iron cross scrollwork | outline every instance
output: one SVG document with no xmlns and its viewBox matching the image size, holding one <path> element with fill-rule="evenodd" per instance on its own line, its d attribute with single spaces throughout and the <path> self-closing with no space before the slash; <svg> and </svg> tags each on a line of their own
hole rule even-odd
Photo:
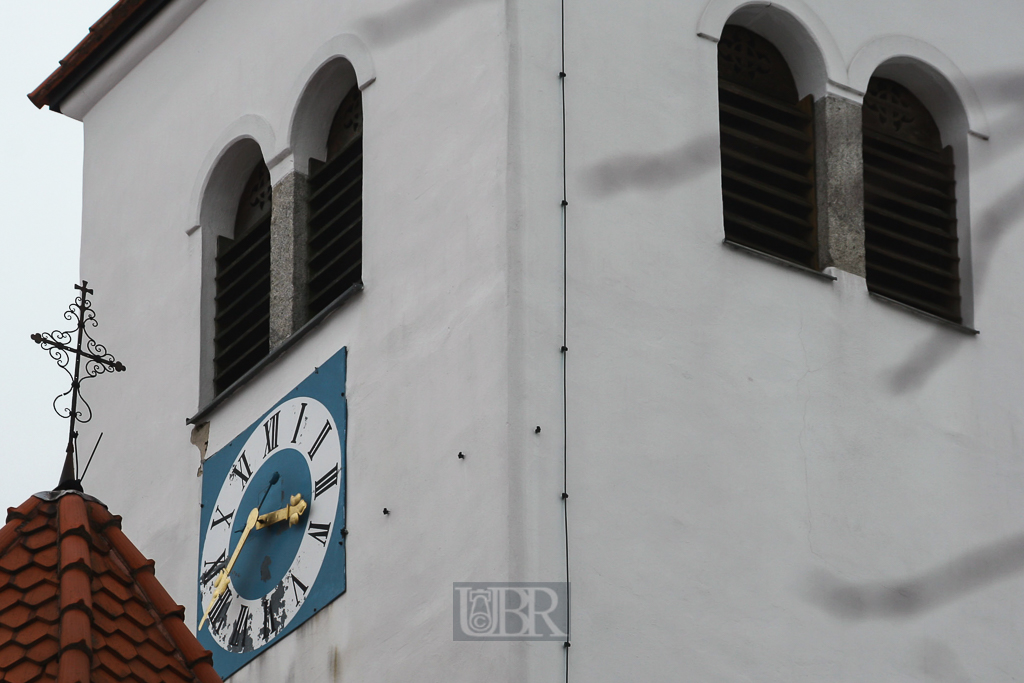
<svg viewBox="0 0 1024 683">
<path fill-rule="evenodd" d="M 122 372 L 127 369 L 109 353 L 104 346 L 93 339 L 86 328 L 98 326 L 89 296 L 94 291 L 87 287 L 87 282 L 83 280 L 81 285 L 74 285 L 81 293 L 64 313 L 64 319 L 76 324 L 74 330 L 32 334 L 31 339 L 41 346 L 71 378 L 70 389 L 56 397 L 53 402 L 54 411 L 61 417 L 70 419 L 69 436 L 65 461 L 58 489 L 71 488 L 80 488 L 76 457 L 77 424 L 90 422 L 93 411 L 80 392 L 81 382 L 108 372 Z M 69 406 L 60 407 L 67 398 L 71 401 Z M 74 362 L 73 372 L 69 367 L 73 358 Z"/>
</svg>

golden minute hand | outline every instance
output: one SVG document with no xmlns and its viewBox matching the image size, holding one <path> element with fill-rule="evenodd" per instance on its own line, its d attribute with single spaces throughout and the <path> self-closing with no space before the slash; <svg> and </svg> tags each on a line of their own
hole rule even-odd
<svg viewBox="0 0 1024 683">
<path fill-rule="evenodd" d="M 225 591 L 229 583 L 229 576 L 243 546 L 248 538 L 249 534 L 256 525 L 259 516 L 259 512 L 257 508 L 253 508 L 249 515 L 241 536 L 226 566 L 218 575 L 215 581 L 213 594 L 211 600 L 206 609 L 197 629 L 197 631 L 201 630 L 210 612 L 220 597 Z"/>
<path fill-rule="evenodd" d="M 262 529 L 287 519 L 290 527 L 297 524 L 300 518 L 304 513 L 309 505 L 302 498 L 301 494 L 295 494 L 290 499 L 289 505 L 284 508 L 259 516 L 256 526 L 257 530 Z"/>
</svg>

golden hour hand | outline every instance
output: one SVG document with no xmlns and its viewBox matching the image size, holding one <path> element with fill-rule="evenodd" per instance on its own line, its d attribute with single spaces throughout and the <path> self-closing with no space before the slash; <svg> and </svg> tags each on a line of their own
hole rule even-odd
<svg viewBox="0 0 1024 683">
<path fill-rule="evenodd" d="M 284 508 L 259 516 L 255 528 L 262 529 L 288 519 L 289 526 L 293 526 L 298 523 L 300 518 L 308 508 L 307 502 L 303 500 L 301 494 L 296 494 L 290 497 L 289 505 Z"/>
<path fill-rule="evenodd" d="M 211 599 L 198 626 L 197 631 L 201 630 L 212 609 L 226 589 L 230 582 L 229 576 L 243 546 L 252 530 L 256 527 L 259 516 L 259 508 L 253 508 L 249 515 L 241 536 L 226 566 L 218 574 L 214 584 L 214 591 Z"/>
</svg>

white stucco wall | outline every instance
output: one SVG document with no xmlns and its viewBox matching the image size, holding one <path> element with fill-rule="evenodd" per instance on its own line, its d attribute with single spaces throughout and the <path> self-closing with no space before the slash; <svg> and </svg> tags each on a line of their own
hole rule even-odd
<svg viewBox="0 0 1024 683">
<path fill-rule="evenodd" d="M 1005 3 L 935 3 L 897 8 L 890 3 L 775 3 L 818 18 L 804 25 L 827 27 L 847 66 L 872 40 L 902 34 L 931 45 L 965 74 L 991 124 L 991 141 L 968 136 L 977 339 L 937 326 L 868 298 L 863 279 L 841 273 L 833 285 L 723 248 L 717 137 L 715 45 L 696 36 L 699 3 L 649 3 L 626 12 L 617 2 L 567 6 L 569 194 L 568 265 L 570 554 L 573 568 L 575 680 L 1012 680 L 1019 675 L 1020 469 L 1015 434 L 1021 428 L 1016 398 L 1020 365 L 1017 269 L 1011 265 L 1019 244 L 1018 172 L 1015 78 L 1021 54 L 1009 28 L 1020 9 Z M 555 326 L 561 286 L 557 174 L 525 181 L 524 224 L 548 227 L 522 231 L 524 299 L 522 374 L 523 413 L 556 413 L 561 391 Z M 521 81 L 544 84 L 547 103 L 520 102 L 520 113 L 536 137 L 524 144 L 524 169 L 533 170 L 557 142 L 558 105 L 552 39 L 521 22 Z M 546 463 L 527 470 L 522 493 L 556 518 L 557 502 L 543 486 L 561 475 Z M 845 582 L 871 589 L 839 595 L 869 599 L 868 619 L 843 618 L 831 591 Z M 904 616 L 892 614 L 902 602 L 884 600 L 884 590 L 920 577 L 921 603 Z M 537 523 L 549 539 L 541 551 L 525 532 L 524 552 L 553 562 L 556 524 Z"/>
<path fill-rule="evenodd" d="M 470 662 L 451 642 L 451 583 L 481 577 L 506 577 L 508 552 L 504 526 L 482 525 L 482 519 L 504 520 L 507 509 L 506 417 L 507 347 L 505 262 L 506 46 L 503 8 L 481 3 L 424 26 L 411 27 L 405 39 L 387 43 L 362 30 L 378 76 L 365 90 L 364 291 L 211 416 L 211 455 L 339 348 L 348 346 L 348 593 L 236 676 L 234 680 L 411 680 L 428 665 L 466 681 L 500 679 L 503 645 Z M 198 410 L 199 306 L 202 227 L 190 235 L 202 194 L 195 192 L 223 145 L 241 129 L 256 138 L 269 162 L 287 150 L 288 128 L 310 64 L 335 37 L 369 26 L 401 25 L 403 15 L 371 3 L 210 1 L 204 4 L 85 115 L 85 192 L 82 273 L 95 289 L 104 342 L 129 367 L 123 382 L 95 380 L 89 389 L 98 414 L 81 442 L 106 434 L 85 486 L 125 519 L 125 531 L 157 564 L 159 577 L 194 618 L 200 481 L 198 454 L 184 420 Z"/>
<path fill-rule="evenodd" d="M 1019 453 L 1022 325 L 1021 79 L 1023 6 L 1013 2 L 781 0 L 793 18 L 771 25 L 803 27 L 802 49 L 821 49 L 819 83 L 807 90 L 856 99 L 871 60 L 932 55 L 967 113 L 957 161 L 970 171 L 959 195 L 972 278 L 975 338 L 869 298 L 862 279 L 839 271 L 831 283 L 722 247 L 715 45 L 711 38 L 740 1 L 661 0 L 637 4 L 595 0 L 566 5 L 567 256 L 569 553 L 573 590 L 570 678 L 576 681 L 898 680 L 1005 681 L 1020 679 L 1023 465 Z M 198 407 L 200 231 L 193 232 L 202 178 L 230 131 L 248 120 L 268 162 L 287 157 L 288 127 L 309 61 L 337 35 L 353 35 L 366 45 L 377 79 L 365 89 L 364 291 L 211 416 L 211 454 L 340 347 L 349 347 L 348 593 L 236 676 L 235 680 L 561 680 L 565 657 L 561 645 L 452 643 L 450 583 L 465 580 L 563 580 L 565 563 L 562 509 L 562 299 L 560 6 L 539 0 L 355 3 L 207 0 L 84 115 L 86 145 L 82 273 L 95 287 L 103 339 L 130 371 L 88 386 L 98 415 L 81 442 L 107 434 L 85 485 L 116 512 L 176 599 L 193 606 L 198 529 L 199 461 L 184 422 Z M 861 619 L 851 609 L 858 598 L 868 601 Z"/>
</svg>

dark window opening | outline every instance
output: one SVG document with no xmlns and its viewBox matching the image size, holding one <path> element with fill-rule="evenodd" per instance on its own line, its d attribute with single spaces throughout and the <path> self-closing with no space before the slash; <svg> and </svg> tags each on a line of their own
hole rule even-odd
<svg viewBox="0 0 1024 683">
<path fill-rule="evenodd" d="M 216 394 L 221 393 L 269 353 L 270 283 L 270 232 L 272 191 L 269 172 L 262 160 L 254 170 L 246 184 L 239 202 L 233 238 L 219 237 L 217 245 L 216 272 L 214 382 Z"/>
<path fill-rule="evenodd" d="M 343 100 L 332 122 L 327 144 L 328 152 L 326 162 L 310 161 L 310 184 L 308 250 L 308 316 L 313 317 L 351 287 L 361 282 L 362 190 L 362 143 L 363 122 L 360 90 L 354 86 Z"/>
<path fill-rule="evenodd" d="M 867 284 L 870 291 L 957 323 L 962 323 L 961 308 L 953 151 L 949 146 L 943 147 L 938 128 L 928 110 L 907 88 L 889 79 L 871 78 L 863 107 L 863 133 L 865 233 Z"/>
<path fill-rule="evenodd" d="M 718 45 L 719 93 L 723 202 L 726 239 L 771 255 L 818 270 L 816 222 L 813 111 L 812 96 L 799 100 L 793 77 L 781 53 L 766 39 L 742 27 L 726 25 Z"/>
</svg>

